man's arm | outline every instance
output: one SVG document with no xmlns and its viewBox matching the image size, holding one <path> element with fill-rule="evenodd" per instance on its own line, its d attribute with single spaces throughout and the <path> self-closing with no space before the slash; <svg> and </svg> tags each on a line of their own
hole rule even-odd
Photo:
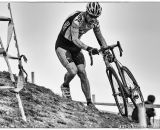
<svg viewBox="0 0 160 130">
<path fill-rule="evenodd" d="M 107 44 L 101 32 L 100 27 L 95 27 L 93 30 L 98 42 L 101 47 L 107 47 Z"/>
<path fill-rule="evenodd" d="M 71 31 L 71 39 L 75 45 L 76 45 L 80 48 L 86 50 L 87 50 L 88 46 L 86 45 L 81 41 L 80 41 L 78 37 L 79 33 L 79 28 L 77 24 L 73 23 L 72 22 Z"/>
</svg>

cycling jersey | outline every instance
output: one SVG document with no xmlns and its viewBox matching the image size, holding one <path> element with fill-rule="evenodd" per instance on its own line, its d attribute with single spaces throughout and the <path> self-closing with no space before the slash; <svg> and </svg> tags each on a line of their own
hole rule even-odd
<svg viewBox="0 0 160 130">
<path fill-rule="evenodd" d="M 61 47 L 67 50 L 70 50 L 72 52 L 78 52 L 82 49 L 81 48 L 74 44 L 72 40 L 73 38 L 72 32 L 73 32 L 72 28 L 77 28 L 78 30 L 78 38 L 80 39 L 83 34 L 84 34 L 91 29 L 95 29 L 93 30 L 95 31 L 99 30 L 99 23 L 97 19 L 96 19 L 91 23 L 87 23 L 87 22 L 84 15 L 85 15 L 84 12 L 76 11 L 76 12 L 69 16 L 65 21 L 59 34 L 58 38 L 56 42 L 56 46 L 55 48 Z"/>
</svg>

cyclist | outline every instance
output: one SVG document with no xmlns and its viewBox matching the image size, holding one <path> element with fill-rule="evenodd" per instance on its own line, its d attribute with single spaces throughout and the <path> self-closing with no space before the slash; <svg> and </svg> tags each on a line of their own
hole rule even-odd
<svg viewBox="0 0 160 130">
<path fill-rule="evenodd" d="M 55 47 L 56 53 L 59 59 L 62 64 L 67 70 L 67 72 L 64 77 L 64 81 L 62 85 L 61 86 L 62 96 L 66 98 L 71 100 L 70 89 L 69 85 L 70 81 L 74 78 L 76 74 L 79 76 L 81 83 L 81 87 L 86 99 L 88 105 L 92 104 L 91 98 L 90 87 L 89 83 L 85 69 L 85 59 L 83 54 L 81 50 L 85 50 L 92 53 L 94 55 L 99 53 L 97 49 L 86 45 L 80 39 L 83 34 L 92 29 L 93 29 L 95 35 L 97 39 L 100 46 L 102 47 L 106 47 L 108 45 L 107 44 L 104 38 L 101 33 L 100 28 L 99 21 L 96 19 L 101 15 L 102 9 L 102 8 L 98 2 L 89 2 L 86 7 L 86 11 L 85 12 L 77 11 L 71 15 L 66 19 L 58 36 Z"/>
</svg>

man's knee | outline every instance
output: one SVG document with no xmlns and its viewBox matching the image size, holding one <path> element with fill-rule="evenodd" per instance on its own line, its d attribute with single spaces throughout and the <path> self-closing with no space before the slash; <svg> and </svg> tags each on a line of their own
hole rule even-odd
<svg viewBox="0 0 160 130">
<path fill-rule="evenodd" d="M 71 70 L 69 73 L 73 76 L 75 76 L 77 74 L 77 70 L 73 69 L 75 70 Z"/>
<path fill-rule="evenodd" d="M 82 65 L 83 66 L 79 66 L 78 69 L 78 76 L 81 78 L 86 78 L 86 71 L 84 66 Z"/>
<path fill-rule="evenodd" d="M 75 64 L 74 66 L 74 62 L 73 64 L 71 64 L 73 63 L 69 64 L 66 66 L 66 67 L 70 75 L 75 76 L 77 74 L 78 70 Z"/>
</svg>

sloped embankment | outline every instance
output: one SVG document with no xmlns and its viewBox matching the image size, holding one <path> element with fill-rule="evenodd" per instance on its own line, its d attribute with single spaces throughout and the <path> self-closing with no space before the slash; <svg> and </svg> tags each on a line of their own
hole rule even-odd
<svg viewBox="0 0 160 130">
<path fill-rule="evenodd" d="M 97 111 L 95 111 L 89 108 L 82 103 L 81 102 L 71 101 L 67 101 L 58 95 L 54 94 L 51 90 L 44 87 L 35 85 L 30 83 L 27 83 L 25 87 L 20 93 L 24 108 L 27 119 L 27 122 L 24 122 L 21 118 L 20 112 L 18 107 L 18 103 L 14 93 L 7 89 L 1 90 L 0 88 L 0 128 L 4 127 L 11 128 L 25 128 L 49 128 L 47 127 L 56 128 L 118 128 L 122 126 L 131 126 L 131 122 L 130 122 L 126 119 L 114 114 Z M 10 80 L 8 72 L 0 72 L 0 86 L 4 84 L 11 85 L 12 83 Z"/>
</svg>

